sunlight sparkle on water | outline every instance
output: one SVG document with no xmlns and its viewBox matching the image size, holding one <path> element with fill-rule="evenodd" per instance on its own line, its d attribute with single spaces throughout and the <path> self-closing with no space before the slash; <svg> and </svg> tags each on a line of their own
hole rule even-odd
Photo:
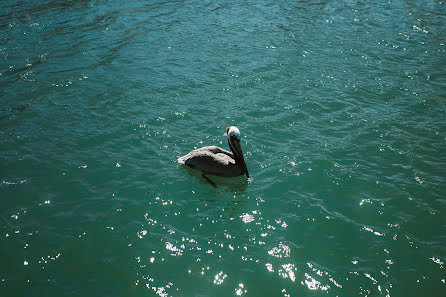
<svg viewBox="0 0 446 297">
<path fill-rule="evenodd" d="M 175 253 L 171 253 L 172 256 L 178 256 L 182 255 L 183 251 L 183 250 L 175 246 L 169 242 L 166 242 L 166 249 L 171 251 Z"/>
<path fill-rule="evenodd" d="M 253 221 L 254 221 L 254 216 L 247 213 L 244 214 L 239 217 L 243 219 L 241 220 L 245 223 L 249 223 Z"/>
<path fill-rule="evenodd" d="M 297 268 L 295 268 L 294 264 L 283 264 L 281 269 L 279 269 L 279 276 L 280 274 L 283 278 L 287 278 L 289 277 L 292 282 L 295 282 L 296 279 L 294 271 L 297 271 Z"/>
<path fill-rule="evenodd" d="M 236 294 L 237 296 L 241 296 L 242 294 L 247 292 L 246 288 L 245 290 L 244 288 L 244 284 L 242 283 L 240 283 L 238 288 L 235 289 Z"/>
<path fill-rule="evenodd" d="M 269 255 L 279 258 L 286 257 L 290 257 L 290 253 L 291 251 L 289 247 L 289 246 L 280 243 L 278 247 L 274 247 L 270 250 L 268 252 Z"/>
<path fill-rule="evenodd" d="M 214 284 L 218 285 L 222 284 L 224 280 L 227 276 L 228 275 L 224 274 L 221 270 L 219 273 L 215 275 L 214 282 Z"/>
<path fill-rule="evenodd" d="M 272 264 L 268 263 L 264 264 L 266 265 L 268 271 L 270 272 L 274 272 L 274 270 L 272 266 Z"/>
</svg>

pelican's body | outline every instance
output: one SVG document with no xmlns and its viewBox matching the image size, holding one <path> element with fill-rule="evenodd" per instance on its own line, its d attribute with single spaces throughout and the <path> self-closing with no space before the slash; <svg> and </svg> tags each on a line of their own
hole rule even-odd
<svg viewBox="0 0 446 297">
<path fill-rule="evenodd" d="M 216 146 L 207 146 L 192 151 L 186 155 L 179 158 L 178 162 L 199 170 L 203 172 L 203 174 L 207 174 L 226 177 L 236 177 L 245 174 L 249 179 L 249 174 L 246 165 L 240 145 L 240 133 L 237 127 L 233 126 L 227 126 L 226 133 L 228 137 L 228 143 L 232 152 L 228 151 Z"/>
<path fill-rule="evenodd" d="M 241 175 L 245 172 L 243 170 L 240 166 L 237 166 L 232 152 L 228 151 L 216 146 L 207 146 L 192 151 L 186 155 L 178 159 L 178 162 L 199 170 L 206 174 L 228 177 L 233 177 Z"/>
</svg>

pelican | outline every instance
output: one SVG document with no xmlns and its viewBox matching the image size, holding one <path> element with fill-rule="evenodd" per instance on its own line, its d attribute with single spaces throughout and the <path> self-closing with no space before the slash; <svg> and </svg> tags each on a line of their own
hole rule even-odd
<svg viewBox="0 0 446 297">
<path fill-rule="evenodd" d="M 224 136 L 228 136 L 228 142 L 231 152 L 216 146 L 206 146 L 192 151 L 186 155 L 179 158 L 178 163 L 183 164 L 202 171 L 202 176 L 206 178 L 215 188 L 215 184 L 208 179 L 205 175 L 206 174 L 227 177 L 236 177 L 245 174 L 249 179 L 249 175 L 240 144 L 240 132 L 238 128 L 234 126 L 227 126 Z"/>
</svg>

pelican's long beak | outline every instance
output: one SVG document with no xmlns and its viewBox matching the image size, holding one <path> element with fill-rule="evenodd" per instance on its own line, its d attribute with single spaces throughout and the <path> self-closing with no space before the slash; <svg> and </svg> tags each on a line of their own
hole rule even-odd
<svg viewBox="0 0 446 297">
<path fill-rule="evenodd" d="M 233 151 L 233 152 L 237 162 L 238 160 L 241 164 L 245 174 L 249 179 L 249 173 L 246 164 L 241 147 L 239 139 L 236 137 L 229 137 L 229 144 Z"/>
</svg>

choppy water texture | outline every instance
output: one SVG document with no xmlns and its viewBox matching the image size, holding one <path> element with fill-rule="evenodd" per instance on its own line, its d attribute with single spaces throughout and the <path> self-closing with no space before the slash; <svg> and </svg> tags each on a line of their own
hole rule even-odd
<svg viewBox="0 0 446 297">
<path fill-rule="evenodd" d="M 0 5 L 0 264 L 0 296 L 421 296 L 446 296 L 446 278 L 446 113 L 446 4 L 441 1 L 124 1 L 2 1 Z M 237 125 L 242 132 L 242 144 L 252 181 L 241 178 L 213 178 L 219 187 L 214 188 L 196 172 L 178 166 L 176 158 L 201 145 L 228 145 L 223 135 L 226 125 Z"/>
</svg>

